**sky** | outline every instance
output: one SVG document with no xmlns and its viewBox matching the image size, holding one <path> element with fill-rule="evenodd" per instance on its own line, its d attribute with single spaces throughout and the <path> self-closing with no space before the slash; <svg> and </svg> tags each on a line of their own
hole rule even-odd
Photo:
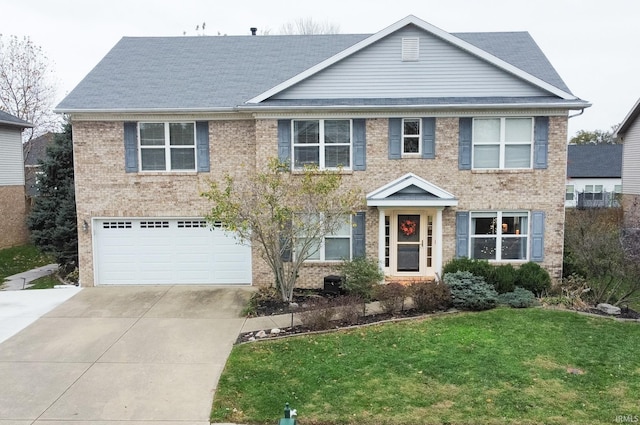
<svg viewBox="0 0 640 425">
<path fill-rule="evenodd" d="M 593 104 L 584 113 L 569 120 L 569 138 L 579 130 L 606 130 L 621 122 L 640 96 L 640 2 L 636 0 L 438 0 L 234 0 L 0 0 L 0 35 L 28 36 L 43 49 L 52 65 L 57 91 L 56 104 L 63 99 L 123 36 L 175 36 L 203 34 L 203 30 L 196 31 L 196 27 L 206 23 L 205 35 L 250 35 L 250 26 L 276 33 L 284 23 L 310 17 L 317 21 L 338 24 L 342 33 L 375 33 L 409 15 L 413 15 L 447 32 L 478 32 L 529 31 L 574 95 Z"/>
</svg>

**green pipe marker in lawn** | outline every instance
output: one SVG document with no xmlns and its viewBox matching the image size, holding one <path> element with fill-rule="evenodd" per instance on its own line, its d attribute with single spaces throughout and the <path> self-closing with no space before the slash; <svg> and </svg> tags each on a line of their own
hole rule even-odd
<svg viewBox="0 0 640 425">
<path fill-rule="evenodd" d="M 289 402 L 285 403 L 284 414 L 284 418 L 279 419 L 279 425 L 296 425 L 297 423 L 296 417 L 298 412 L 294 409 L 290 409 Z"/>
</svg>

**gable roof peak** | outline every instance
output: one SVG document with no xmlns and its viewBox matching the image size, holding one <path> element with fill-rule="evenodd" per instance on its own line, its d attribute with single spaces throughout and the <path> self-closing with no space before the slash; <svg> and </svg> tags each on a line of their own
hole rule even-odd
<svg viewBox="0 0 640 425">
<path fill-rule="evenodd" d="M 483 60 L 564 100 L 580 100 L 568 91 L 547 82 L 525 71 L 485 50 L 478 47 L 453 34 L 447 32 L 413 15 L 409 15 L 404 18 L 327 59 L 260 94 L 247 101 L 246 104 L 257 104 L 320 72 L 345 58 L 375 43 L 381 39 L 409 25 L 413 25 Z"/>
</svg>

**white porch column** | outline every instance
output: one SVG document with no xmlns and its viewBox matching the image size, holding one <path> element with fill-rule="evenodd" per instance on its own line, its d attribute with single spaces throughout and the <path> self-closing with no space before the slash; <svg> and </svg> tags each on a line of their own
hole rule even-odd
<svg viewBox="0 0 640 425">
<path fill-rule="evenodd" d="M 443 207 L 437 209 L 435 224 L 434 235 L 434 240 L 435 246 L 433 250 L 433 263 L 434 261 L 433 267 L 435 272 L 438 276 L 442 277 L 443 257 L 443 230 L 442 217 Z"/>
<path fill-rule="evenodd" d="M 379 266 L 381 270 L 385 271 L 385 210 L 378 208 L 379 214 L 379 227 L 378 242 L 379 240 L 378 247 L 378 254 Z"/>
</svg>

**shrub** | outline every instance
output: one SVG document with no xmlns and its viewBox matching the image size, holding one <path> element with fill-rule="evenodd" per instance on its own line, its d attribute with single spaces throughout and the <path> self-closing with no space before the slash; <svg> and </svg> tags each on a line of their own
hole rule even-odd
<svg viewBox="0 0 640 425">
<path fill-rule="evenodd" d="M 532 292 L 538 296 L 542 296 L 545 292 L 549 290 L 551 286 L 551 279 L 549 273 L 539 265 L 533 262 L 529 262 L 519 266 L 516 285 Z"/>
<path fill-rule="evenodd" d="M 513 308 L 526 308 L 531 307 L 537 304 L 536 296 L 530 291 L 520 287 L 516 287 L 512 292 L 508 292 L 498 295 L 498 301 L 500 304 L 507 305 Z"/>
<path fill-rule="evenodd" d="M 404 301 L 407 294 L 407 288 L 401 284 L 396 282 L 392 282 L 384 285 L 379 285 L 374 288 L 374 296 L 379 302 L 382 309 L 385 313 L 392 313 L 399 310 L 402 310 L 404 305 Z"/>
<path fill-rule="evenodd" d="M 254 292 L 251 296 L 247 304 L 243 310 L 242 313 L 243 316 L 252 317 L 259 315 L 259 309 L 260 305 L 266 302 L 272 302 L 280 300 L 279 294 L 275 288 L 269 287 L 259 287 L 257 292 Z"/>
<path fill-rule="evenodd" d="M 460 309 L 480 311 L 494 308 L 497 304 L 497 292 L 485 281 L 483 277 L 475 276 L 466 270 L 462 272 L 450 273 L 444 274 L 444 281 L 451 291 L 452 300 L 453 306 Z"/>
<path fill-rule="evenodd" d="M 318 330 L 325 330 L 330 328 L 336 312 L 327 299 L 320 297 L 311 300 L 307 302 L 305 307 L 298 314 L 303 326 L 315 331 Z"/>
<path fill-rule="evenodd" d="M 409 293 L 413 301 L 413 304 L 416 309 L 421 312 L 429 312 L 445 310 L 450 306 L 452 301 L 451 297 L 451 293 L 448 286 L 439 282 L 434 282 L 423 281 L 413 283 L 409 288 Z"/>
<path fill-rule="evenodd" d="M 510 264 L 504 264 L 499 266 L 494 266 L 491 279 L 487 279 L 487 282 L 492 284 L 495 290 L 500 294 L 511 292 L 515 290 L 518 277 L 518 271 Z"/>
<path fill-rule="evenodd" d="M 460 258 L 457 258 L 450 261 L 443 267 L 443 275 L 449 273 L 454 273 L 460 271 L 467 271 L 473 274 L 473 275 L 483 277 L 488 283 L 494 272 L 494 267 L 486 260 L 471 259 L 469 258 L 464 257 Z"/>
<path fill-rule="evenodd" d="M 380 269 L 377 259 L 362 257 L 357 257 L 351 260 L 344 261 L 337 267 L 344 277 L 343 287 L 348 294 L 360 296 L 363 300 L 368 301 L 371 299 L 374 286 L 380 282 L 384 277 L 383 273 Z"/>
<path fill-rule="evenodd" d="M 335 298 L 332 302 L 335 306 L 336 314 L 337 318 L 346 324 L 350 325 L 357 324 L 360 318 L 364 313 L 365 304 L 361 297 L 350 295 Z"/>
</svg>

